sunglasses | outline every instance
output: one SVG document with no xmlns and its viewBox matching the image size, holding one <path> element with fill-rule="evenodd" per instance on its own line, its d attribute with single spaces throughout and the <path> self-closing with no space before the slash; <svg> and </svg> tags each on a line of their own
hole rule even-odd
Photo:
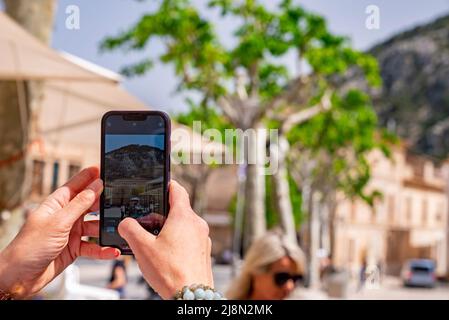
<svg viewBox="0 0 449 320">
<path fill-rule="evenodd" d="M 304 279 L 302 275 L 292 275 L 286 272 L 280 272 L 274 274 L 273 277 L 275 284 L 279 287 L 281 287 L 286 284 L 289 280 L 293 280 L 294 283 L 297 284 Z"/>
</svg>

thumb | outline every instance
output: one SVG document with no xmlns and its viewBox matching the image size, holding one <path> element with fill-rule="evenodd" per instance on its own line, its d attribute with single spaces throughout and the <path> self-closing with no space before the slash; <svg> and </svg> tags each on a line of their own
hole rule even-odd
<svg viewBox="0 0 449 320">
<path fill-rule="evenodd" d="M 103 183 L 101 179 L 97 179 L 75 196 L 63 209 L 58 211 L 58 215 L 61 215 L 63 220 L 67 221 L 72 225 L 82 216 L 86 213 L 89 209 L 93 205 L 100 195 L 103 189 Z"/>
<path fill-rule="evenodd" d="M 135 219 L 128 217 L 121 221 L 118 227 L 118 231 L 121 237 L 124 238 L 131 248 L 134 253 L 139 252 L 144 248 L 151 246 L 156 237 L 152 234 L 144 229 Z"/>
</svg>

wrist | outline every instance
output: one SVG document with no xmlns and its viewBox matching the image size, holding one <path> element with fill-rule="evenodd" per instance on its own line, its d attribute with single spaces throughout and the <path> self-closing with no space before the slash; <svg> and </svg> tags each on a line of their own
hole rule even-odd
<svg viewBox="0 0 449 320">
<path fill-rule="evenodd" d="M 4 256 L 3 252 L 0 252 L 0 300 L 7 300 L 12 297 L 11 296 L 11 286 L 7 283 L 9 282 L 7 278 L 8 278 L 7 273 L 8 273 L 7 268 L 7 261 L 4 257 Z"/>
<path fill-rule="evenodd" d="M 214 288 L 213 280 L 211 281 L 202 275 L 202 272 L 197 275 L 189 275 L 183 274 L 178 277 L 174 277 L 174 280 L 169 287 L 168 293 L 164 299 L 174 299 L 174 297 L 187 288 L 192 288 L 196 289 L 197 286 L 201 286 L 201 287 L 210 289 Z"/>
<path fill-rule="evenodd" d="M 7 298 L 12 299 L 20 299 L 26 296 L 25 292 L 25 288 L 20 284 L 19 279 L 15 276 L 15 272 L 13 270 L 18 266 L 14 266 L 13 260 L 4 252 L 0 252 L 0 300 Z"/>
<path fill-rule="evenodd" d="M 207 285 L 197 284 L 188 286 L 184 286 L 180 291 L 179 289 L 173 297 L 174 300 L 224 300 L 223 295 L 213 288 Z"/>
</svg>

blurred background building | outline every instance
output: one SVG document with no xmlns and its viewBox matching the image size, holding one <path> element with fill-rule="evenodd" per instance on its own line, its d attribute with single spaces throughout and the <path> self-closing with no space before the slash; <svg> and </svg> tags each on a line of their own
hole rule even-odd
<svg viewBox="0 0 449 320">
<path fill-rule="evenodd" d="M 381 190 L 384 196 L 375 203 L 374 207 L 370 207 L 358 201 L 343 200 L 337 205 L 336 212 L 337 219 L 335 228 L 336 236 L 334 259 L 336 266 L 346 267 L 357 272 L 365 260 L 369 264 L 379 265 L 381 269 L 388 274 L 398 276 L 403 265 L 407 260 L 412 258 L 431 259 L 436 261 L 438 276 L 444 277 L 448 276 L 448 162 L 444 162 L 438 165 L 428 157 L 412 155 L 405 146 L 394 150 L 392 160 L 386 158 L 379 152 L 374 152 L 370 157 L 372 172 L 370 187 Z"/>
</svg>

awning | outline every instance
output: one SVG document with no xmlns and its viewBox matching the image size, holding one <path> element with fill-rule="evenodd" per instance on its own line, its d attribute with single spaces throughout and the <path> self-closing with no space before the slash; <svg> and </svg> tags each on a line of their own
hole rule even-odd
<svg viewBox="0 0 449 320">
<path fill-rule="evenodd" d="M 0 80 L 44 80 L 44 98 L 40 105 L 38 124 L 38 133 L 53 142 L 70 141 L 86 144 L 98 144 L 100 133 L 100 120 L 103 114 L 110 110 L 144 110 L 150 108 L 130 94 L 120 86 L 120 76 L 113 72 L 75 56 L 65 53 L 58 52 L 42 43 L 31 35 L 6 14 L 0 11 Z M 173 130 L 180 129 L 183 143 L 175 145 L 174 152 L 180 151 L 192 153 L 211 152 L 217 153 L 223 152 L 225 147 L 220 143 L 208 141 L 187 127 L 173 123 Z"/>
<path fill-rule="evenodd" d="M 39 111 L 38 126 L 38 133 L 53 142 L 66 141 L 80 142 L 81 141 L 85 144 L 98 144 L 100 133 L 100 123 L 102 115 L 108 111 L 113 110 L 144 110 L 149 108 L 146 105 L 133 96 L 127 93 L 122 87 L 115 83 L 56 81 L 46 81 L 44 84 L 44 97 Z"/>
<path fill-rule="evenodd" d="M 110 74 L 101 74 L 82 67 L 77 64 L 72 62 L 62 54 L 48 47 L 29 34 L 5 13 L 0 11 L 0 51 L 1 55 L 0 62 L 0 79 L 5 80 L 35 80 L 50 79 L 73 80 L 91 81 L 118 82 L 120 79 Z"/>
<path fill-rule="evenodd" d="M 410 236 L 410 243 L 412 247 L 425 247 L 434 245 L 441 241 L 445 240 L 445 232 L 440 230 L 412 230 Z"/>
</svg>

